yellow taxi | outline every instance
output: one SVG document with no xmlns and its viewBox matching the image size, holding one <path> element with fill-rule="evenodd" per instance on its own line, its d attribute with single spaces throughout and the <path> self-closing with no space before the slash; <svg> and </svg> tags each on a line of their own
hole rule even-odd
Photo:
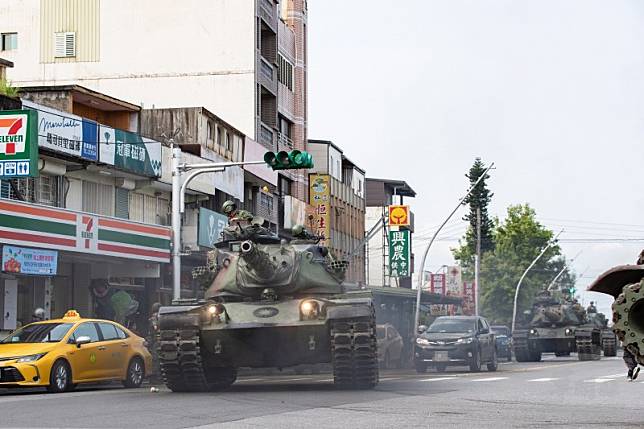
<svg viewBox="0 0 644 429">
<path fill-rule="evenodd" d="M 45 387 L 51 392 L 60 392 L 72 390 L 80 383 L 114 380 L 120 380 L 127 387 L 139 387 L 152 368 L 152 358 L 146 347 L 145 340 L 113 321 L 81 318 L 75 310 L 69 310 L 62 319 L 50 320 L 30 324 L 18 329 L 0 342 L 0 387 Z"/>
</svg>

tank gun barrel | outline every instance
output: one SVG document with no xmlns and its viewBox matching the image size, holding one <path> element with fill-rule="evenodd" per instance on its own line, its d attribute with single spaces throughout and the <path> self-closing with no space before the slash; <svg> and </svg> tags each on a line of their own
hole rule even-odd
<svg viewBox="0 0 644 429">
<path fill-rule="evenodd" d="M 240 246 L 241 256 L 256 273 L 259 277 L 267 279 L 273 276 L 276 268 L 275 264 L 271 260 L 268 254 L 258 249 L 257 245 L 249 240 L 247 240 L 242 242 Z"/>
</svg>

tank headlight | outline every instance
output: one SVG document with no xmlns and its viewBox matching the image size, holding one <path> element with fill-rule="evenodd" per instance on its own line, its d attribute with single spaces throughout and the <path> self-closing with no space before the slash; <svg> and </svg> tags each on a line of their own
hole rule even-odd
<svg viewBox="0 0 644 429">
<path fill-rule="evenodd" d="M 573 330 L 569 328 L 566 328 L 565 333 L 565 335 L 569 335 L 570 336 L 574 334 Z"/>
<path fill-rule="evenodd" d="M 225 317 L 225 307 L 220 302 L 216 304 L 211 304 L 207 306 L 205 310 L 206 318 L 206 322 L 211 321 L 218 322 L 222 322 L 222 316 Z"/>
<path fill-rule="evenodd" d="M 530 329 L 529 333 L 531 334 L 529 335 L 537 336 L 539 335 L 538 331 L 535 329 Z"/>
<path fill-rule="evenodd" d="M 300 305 L 300 310 L 303 320 L 309 320 L 318 319 L 320 312 L 320 307 L 318 301 L 309 300 L 305 300 Z"/>
</svg>

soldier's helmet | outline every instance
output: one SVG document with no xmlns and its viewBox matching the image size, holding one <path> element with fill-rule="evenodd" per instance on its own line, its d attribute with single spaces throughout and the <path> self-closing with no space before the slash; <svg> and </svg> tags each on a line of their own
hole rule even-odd
<svg viewBox="0 0 644 429">
<path fill-rule="evenodd" d="M 226 214 L 228 215 L 232 213 L 236 210 L 236 205 L 233 201 L 229 200 L 228 200 L 224 202 L 222 206 L 222 211 Z"/>
</svg>

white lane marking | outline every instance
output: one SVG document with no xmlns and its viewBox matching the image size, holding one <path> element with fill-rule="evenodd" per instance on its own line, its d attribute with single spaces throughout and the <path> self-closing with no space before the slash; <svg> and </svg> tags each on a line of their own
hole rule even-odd
<svg viewBox="0 0 644 429">
<path fill-rule="evenodd" d="M 426 382 L 440 381 L 449 380 L 453 380 L 456 378 L 452 377 L 434 377 L 436 378 L 433 378 L 421 379 L 417 381 Z"/>
<path fill-rule="evenodd" d="M 594 378 L 596 379 L 584 380 L 585 383 L 603 383 L 607 382 L 614 381 L 614 379 L 608 378 Z"/>
<path fill-rule="evenodd" d="M 328 379 L 324 379 L 316 380 L 316 382 L 332 382 L 335 380 L 332 378 Z"/>
<path fill-rule="evenodd" d="M 240 382 L 248 382 L 263 381 L 267 379 L 262 378 L 251 378 L 249 379 L 241 379 L 237 381 Z"/>
<path fill-rule="evenodd" d="M 619 373 L 617 374 L 616 374 L 604 376 L 598 377 L 601 378 L 617 378 L 626 377 L 626 374 L 624 373 Z"/>
<path fill-rule="evenodd" d="M 388 377 L 386 378 L 380 378 L 379 381 L 384 381 L 399 380 L 403 378 L 401 377 Z"/>
<path fill-rule="evenodd" d="M 489 377 L 487 378 L 474 379 L 470 381 L 477 382 L 496 381 L 508 379 L 508 377 Z"/>
<path fill-rule="evenodd" d="M 527 381 L 529 382 L 546 382 L 559 380 L 559 378 L 536 378 L 538 379 L 533 379 Z"/>
</svg>

